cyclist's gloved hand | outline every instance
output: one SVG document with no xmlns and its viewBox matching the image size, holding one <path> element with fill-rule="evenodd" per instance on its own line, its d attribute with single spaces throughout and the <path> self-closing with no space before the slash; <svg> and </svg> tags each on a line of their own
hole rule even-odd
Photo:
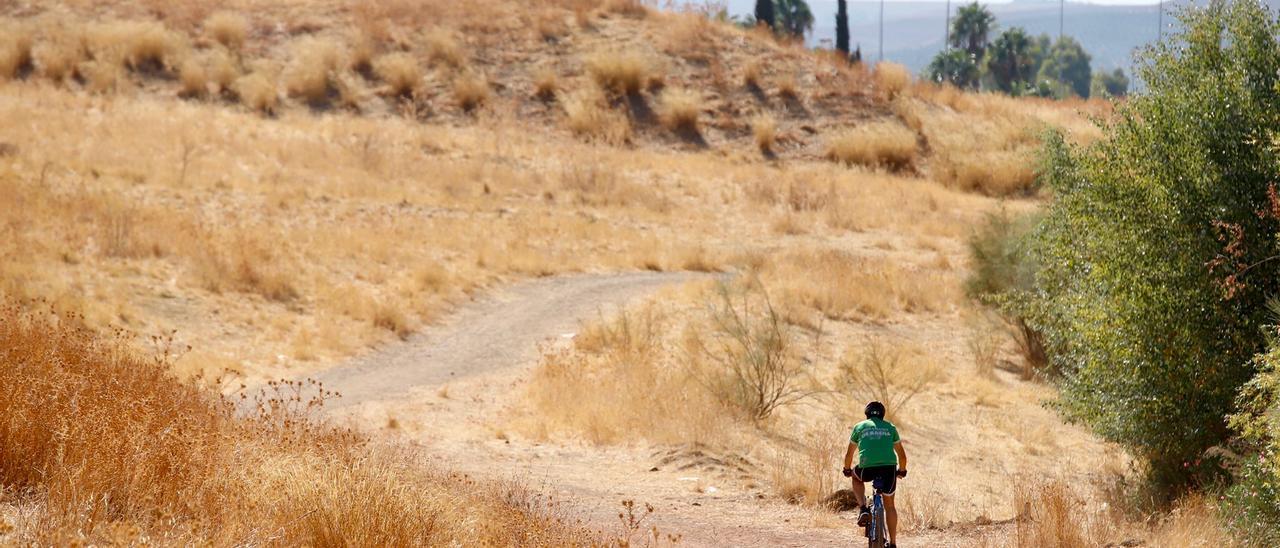
<svg viewBox="0 0 1280 548">
<path fill-rule="evenodd" d="M 842 474 L 846 477 L 852 477 L 853 475 L 853 470 L 850 468 L 843 468 L 842 470 Z"/>
<path fill-rule="evenodd" d="M 907 475 L 907 470 L 905 469 L 900 469 L 896 471 L 896 476 L 899 478 L 905 478 Z"/>
</svg>

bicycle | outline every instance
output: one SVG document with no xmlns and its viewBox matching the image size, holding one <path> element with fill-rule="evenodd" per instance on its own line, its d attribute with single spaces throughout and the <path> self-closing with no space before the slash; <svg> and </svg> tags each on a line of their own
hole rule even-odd
<svg viewBox="0 0 1280 548">
<path fill-rule="evenodd" d="M 884 548 L 888 546 L 888 537 L 885 513 L 882 496 L 880 492 L 879 488 L 874 488 L 870 509 L 871 521 L 865 528 L 869 544 L 869 548 Z"/>
</svg>

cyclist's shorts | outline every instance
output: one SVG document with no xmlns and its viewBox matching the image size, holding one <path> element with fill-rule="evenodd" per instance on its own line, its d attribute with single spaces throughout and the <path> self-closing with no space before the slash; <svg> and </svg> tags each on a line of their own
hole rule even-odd
<svg viewBox="0 0 1280 548">
<path fill-rule="evenodd" d="M 877 466 L 865 468 L 858 467 L 853 469 L 855 477 L 864 483 L 871 482 L 874 488 L 879 490 L 884 495 L 894 495 L 896 488 L 896 465 L 889 465 L 885 466 Z"/>
</svg>

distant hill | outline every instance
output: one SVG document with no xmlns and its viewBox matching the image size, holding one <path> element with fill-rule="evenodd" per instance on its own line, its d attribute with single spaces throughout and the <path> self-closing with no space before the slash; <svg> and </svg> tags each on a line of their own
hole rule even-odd
<svg viewBox="0 0 1280 548">
<path fill-rule="evenodd" d="M 1065 5 L 1063 26 L 1066 34 L 1076 37 L 1092 56 L 1094 69 L 1123 68 L 1130 73 L 1133 52 L 1158 38 L 1157 5 L 1112 6 L 1069 2 Z M 913 72 L 920 72 L 942 47 L 946 5 L 942 2 L 909 2 L 891 1 L 885 3 L 884 58 L 907 65 Z M 997 18 L 999 30 L 1019 25 L 1032 34 L 1047 33 L 1055 38 L 1059 30 L 1059 4 L 1053 0 L 1021 0 L 1011 3 L 991 3 L 987 5 Z M 878 51 L 878 34 L 879 2 L 856 1 L 849 4 L 852 42 L 861 46 L 865 59 L 876 60 Z M 834 38 L 835 0 L 809 0 L 816 20 L 813 33 L 807 38 L 810 46 L 829 45 Z M 750 14 L 755 0 L 729 0 L 729 9 L 733 14 Z M 1167 2 L 1164 22 L 1168 32 L 1174 22 L 1173 9 Z M 951 2 L 952 15 L 963 2 Z"/>
</svg>

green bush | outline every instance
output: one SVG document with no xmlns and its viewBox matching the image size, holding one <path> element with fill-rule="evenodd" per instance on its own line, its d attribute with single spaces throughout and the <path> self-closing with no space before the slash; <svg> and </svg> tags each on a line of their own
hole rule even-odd
<svg viewBox="0 0 1280 548">
<path fill-rule="evenodd" d="M 1028 377 L 1032 371 L 1045 365 L 1046 358 L 1042 334 L 1032 327 L 1020 311 L 1034 290 L 1035 276 L 1040 267 L 1030 250 L 1030 235 L 1040 218 L 1036 215 L 1014 217 L 1003 211 L 987 216 L 985 223 L 969 239 L 971 272 L 965 281 L 965 292 L 971 299 L 996 308 L 1012 332 L 1026 361 Z"/>
<path fill-rule="evenodd" d="M 1170 496 L 1189 486 L 1211 485 L 1221 474 L 1206 451 L 1231 437 L 1226 420 L 1238 391 L 1256 372 L 1252 357 L 1265 347 L 1259 331 L 1266 319 L 1266 297 L 1276 293 L 1280 262 L 1270 260 L 1279 226 L 1268 195 L 1278 167 L 1274 143 L 1280 129 L 1280 47 L 1275 40 L 1280 26 L 1255 0 L 1185 10 L 1181 15 L 1184 31 L 1143 53 L 1139 74 L 1148 91 L 1120 106 L 1101 140 L 1085 148 L 1067 145 L 1058 134 L 1047 140 L 1042 178 L 1056 197 L 1035 235 L 1031 253 L 1043 267 L 1036 275 L 1035 290 L 1019 311 L 1045 334 L 1053 366 L 1064 374 L 1058 407 L 1069 417 L 1088 424 L 1103 437 L 1126 446 L 1149 464 L 1150 478 Z"/>
<path fill-rule="evenodd" d="M 1237 472 L 1235 484 L 1227 490 L 1224 500 L 1224 515 L 1228 517 L 1231 526 L 1241 537 L 1258 546 L 1280 546 L 1280 460 L 1276 459 L 1280 451 L 1280 347 L 1272 337 L 1269 351 L 1258 359 L 1262 371 L 1245 385 L 1237 399 L 1239 412 L 1231 417 L 1230 424 L 1240 436 L 1238 442 L 1247 453 Z"/>
</svg>

